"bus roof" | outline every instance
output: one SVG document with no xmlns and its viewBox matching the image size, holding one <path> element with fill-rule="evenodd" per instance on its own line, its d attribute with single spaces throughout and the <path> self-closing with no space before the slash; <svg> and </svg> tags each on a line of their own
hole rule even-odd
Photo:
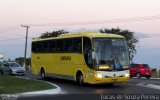
<svg viewBox="0 0 160 100">
<path fill-rule="evenodd" d="M 99 38 L 103 37 L 110 38 L 125 38 L 123 36 L 119 35 L 105 33 L 101 33 L 89 32 L 82 32 L 78 33 L 70 33 L 62 34 L 57 37 L 43 38 L 45 39 L 39 38 L 37 38 L 32 41 L 36 41 L 47 40 L 55 39 L 68 38 L 79 37 L 83 37 L 96 38 L 96 37 Z"/>
</svg>

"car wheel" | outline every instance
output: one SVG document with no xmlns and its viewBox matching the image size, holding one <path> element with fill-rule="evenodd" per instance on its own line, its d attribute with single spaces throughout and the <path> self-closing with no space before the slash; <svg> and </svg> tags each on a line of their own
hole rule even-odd
<svg viewBox="0 0 160 100">
<path fill-rule="evenodd" d="M 77 82 L 79 85 L 83 85 L 84 83 L 84 78 L 82 74 L 83 73 L 79 73 L 78 75 L 77 73 Z"/>
<path fill-rule="evenodd" d="M 12 75 L 12 70 L 11 71 L 10 69 L 9 74 Z"/>
<path fill-rule="evenodd" d="M 42 81 L 43 80 L 45 79 L 45 73 L 44 69 L 41 69 L 40 73 Z"/>
<path fill-rule="evenodd" d="M 141 77 L 140 72 L 139 74 L 138 72 L 136 76 L 139 80 Z"/>
</svg>

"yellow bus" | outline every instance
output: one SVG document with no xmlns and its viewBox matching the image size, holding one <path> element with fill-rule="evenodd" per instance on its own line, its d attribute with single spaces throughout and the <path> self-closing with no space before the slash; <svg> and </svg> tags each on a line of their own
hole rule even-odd
<svg viewBox="0 0 160 100">
<path fill-rule="evenodd" d="M 56 37 L 41 39 L 42 38 L 33 39 L 32 44 L 31 62 L 32 68 L 32 73 L 35 74 L 40 75 L 43 80 L 46 76 L 49 77 L 61 78 L 64 79 L 73 80 L 80 84 L 87 83 L 94 84 L 109 83 L 107 84 L 119 83 L 128 82 L 129 78 L 129 61 L 128 50 L 126 42 L 124 37 L 119 35 L 108 34 L 100 33 L 83 32 L 81 33 L 73 33 L 63 34 Z"/>
</svg>

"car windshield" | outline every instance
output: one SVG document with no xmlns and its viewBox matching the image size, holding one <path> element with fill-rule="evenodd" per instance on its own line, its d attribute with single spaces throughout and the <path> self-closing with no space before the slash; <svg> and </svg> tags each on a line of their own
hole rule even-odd
<svg viewBox="0 0 160 100">
<path fill-rule="evenodd" d="M 143 64 L 143 68 L 148 68 L 150 67 L 146 64 Z"/>
<path fill-rule="evenodd" d="M 115 39 L 105 38 L 101 39 L 103 38 L 99 38 L 97 39 L 93 39 L 93 46 L 95 54 L 95 59 L 96 65 L 111 65 L 115 63 L 112 61 L 116 59 L 117 62 L 122 65 L 126 66 L 130 65 L 129 64 L 128 52 L 126 43 L 125 39 Z"/>
<path fill-rule="evenodd" d="M 9 63 L 10 67 L 20 67 L 19 64 L 15 63 Z"/>
</svg>

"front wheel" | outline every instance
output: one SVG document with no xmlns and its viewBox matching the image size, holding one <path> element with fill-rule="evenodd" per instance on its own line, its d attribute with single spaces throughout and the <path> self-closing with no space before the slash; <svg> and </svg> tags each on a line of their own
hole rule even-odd
<svg viewBox="0 0 160 100">
<path fill-rule="evenodd" d="M 80 72 L 77 76 L 77 80 L 76 80 L 79 85 L 83 85 L 84 83 L 84 78 L 82 74 Z"/>
</svg>

